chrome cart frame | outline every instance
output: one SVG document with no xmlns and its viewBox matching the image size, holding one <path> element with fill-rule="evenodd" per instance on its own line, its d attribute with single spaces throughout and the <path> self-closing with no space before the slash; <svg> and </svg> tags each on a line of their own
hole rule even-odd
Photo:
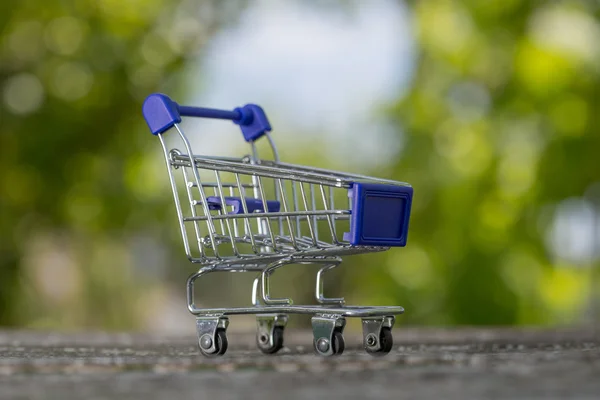
<svg viewBox="0 0 600 400">
<path fill-rule="evenodd" d="M 340 265 L 343 256 L 384 250 L 406 245 L 413 189 L 406 183 L 284 163 L 280 161 L 275 145 L 269 133 L 271 127 L 262 109 L 253 103 L 231 111 L 181 106 L 162 94 L 152 94 L 144 101 L 143 114 L 152 133 L 158 136 L 162 146 L 186 255 L 190 262 L 201 265 L 199 270 L 187 279 L 187 299 L 189 311 L 196 316 L 199 346 L 205 356 L 223 355 L 227 349 L 228 315 L 255 314 L 257 318 L 257 345 L 262 352 L 269 354 L 277 352 L 283 345 L 283 333 L 289 314 L 311 314 L 312 320 L 315 352 L 325 356 L 340 354 L 344 351 L 343 331 L 346 317 L 362 318 L 363 343 L 368 354 L 387 354 L 393 346 L 391 331 L 396 315 L 403 313 L 403 307 L 380 307 L 346 306 L 343 298 L 326 298 L 323 292 L 324 273 Z M 244 138 L 250 145 L 251 154 L 240 158 L 202 156 L 195 153 L 190 142 L 179 124 L 182 116 L 227 119 L 240 126 Z M 205 309 L 196 306 L 194 288 L 197 279 L 209 273 L 222 271 L 253 272 L 258 274 L 253 283 L 251 305 L 247 307 Z M 295 305 L 290 298 L 272 298 L 270 294 L 270 278 L 277 269 L 290 264 L 319 265 L 315 291 L 316 305 Z M 259 158 L 255 142 L 263 136 L 267 138 L 273 153 L 272 161 Z M 181 149 L 171 148 L 163 135 L 170 130 L 177 132 Z"/>
</svg>

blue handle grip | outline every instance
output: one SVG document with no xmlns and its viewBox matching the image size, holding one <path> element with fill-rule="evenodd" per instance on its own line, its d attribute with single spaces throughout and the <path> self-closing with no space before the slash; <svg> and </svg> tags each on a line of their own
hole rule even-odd
<svg viewBox="0 0 600 400">
<path fill-rule="evenodd" d="M 185 116 L 205 118 L 219 119 L 223 119 L 235 121 L 242 119 L 242 114 L 238 111 L 231 111 L 221 110 L 206 108 L 186 106 L 182 106 L 178 105 L 178 111 L 181 116 Z"/>
<path fill-rule="evenodd" d="M 146 98 L 142 107 L 142 112 L 149 128 L 152 134 L 157 135 L 165 132 L 176 124 L 181 122 L 181 116 L 231 120 L 241 128 L 244 138 L 248 142 L 252 142 L 264 135 L 267 131 L 271 131 L 271 127 L 266 115 L 260 106 L 252 104 L 248 104 L 243 107 L 237 108 L 232 111 L 220 110 L 200 107 L 182 106 L 173 101 L 167 96 L 163 94 L 156 93 L 150 95 Z"/>
</svg>

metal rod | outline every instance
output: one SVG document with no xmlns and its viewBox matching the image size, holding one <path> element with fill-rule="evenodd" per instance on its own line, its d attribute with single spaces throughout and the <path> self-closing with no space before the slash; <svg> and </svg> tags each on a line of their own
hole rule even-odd
<svg viewBox="0 0 600 400">
<path fill-rule="evenodd" d="M 327 219 L 330 230 L 331 235 L 332 237 L 332 241 L 336 244 L 340 243 L 339 242 L 337 238 L 337 237 L 333 220 L 331 215 L 328 215 Z M 323 205 L 326 211 L 327 210 L 328 210 L 327 202 L 328 203 L 323 185 L 320 185 L 320 190 L 322 197 Z"/>
<path fill-rule="evenodd" d="M 291 216 L 285 216 L 286 219 L 290 236 L 291 241 L 294 248 L 298 249 L 294 232 L 292 221 L 290 217 Z M 282 205 L 284 209 L 284 213 L 287 213 L 288 211 L 287 203 L 283 185 L 282 181 L 278 178 L 277 182 L 281 191 L 282 195 L 282 200 L 281 205 Z"/>
<path fill-rule="evenodd" d="M 221 216 L 212 216 L 211 219 L 215 220 L 233 218 L 231 219 L 240 218 L 271 218 L 273 219 L 281 217 L 310 216 L 328 216 L 335 215 L 346 216 L 350 215 L 350 211 L 346 210 L 318 210 L 314 211 L 296 211 L 260 213 L 236 214 L 229 214 Z M 185 217 L 183 221 L 205 220 L 208 218 L 206 217 Z"/>
<path fill-rule="evenodd" d="M 210 212 L 204 191 L 200 183 L 200 177 L 198 172 L 196 168 L 191 168 L 195 179 L 198 190 L 200 194 L 203 205 L 207 219 L 207 224 L 211 243 L 215 257 L 219 257 L 218 251 L 214 241 L 215 229 L 213 221 L 212 221 Z M 176 129 L 185 146 L 187 151 L 190 156 L 193 154 L 191 147 L 191 145 L 182 130 L 180 129 L 178 124 L 173 124 Z"/>
<path fill-rule="evenodd" d="M 183 242 L 184 246 L 185 253 L 187 257 L 190 260 L 194 257 L 192 256 L 187 235 L 186 227 L 185 227 L 183 214 L 174 176 L 173 175 L 170 163 L 170 157 L 162 134 L 158 134 L 159 139 L 162 147 L 170 183 L 174 199 L 175 206 Z"/>
</svg>

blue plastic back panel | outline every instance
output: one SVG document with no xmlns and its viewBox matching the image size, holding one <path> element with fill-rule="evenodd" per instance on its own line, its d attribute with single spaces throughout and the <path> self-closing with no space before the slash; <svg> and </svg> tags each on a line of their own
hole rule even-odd
<svg viewBox="0 0 600 400">
<path fill-rule="evenodd" d="M 353 245 L 360 245 L 401 247 L 406 245 L 407 239 L 413 192 L 413 188 L 408 186 L 400 186 L 380 184 L 360 183 L 354 183 L 348 194 L 352 199 L 352 213 L 350 223 L 351 232 L 344 235 L 344 239 L 349 241 Z"/>
</svg>

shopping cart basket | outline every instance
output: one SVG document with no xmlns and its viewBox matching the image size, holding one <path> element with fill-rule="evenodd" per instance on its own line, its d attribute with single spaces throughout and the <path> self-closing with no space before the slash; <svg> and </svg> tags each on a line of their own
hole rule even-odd
<svg viewBox="0 0 600 400">
<path fill-rule="evenodd" d="M 343 298 L 326 298 L 323 292 L 324 274 L 339 265 L 345 255 L 381 251 L 406 244 L 413 189 L 406 183 L 289 164 L 281 162 L 270 134 L 271 127 L 264 112 L 259 106 L 251 104 L 229 111 L 178 105 L 164 94 L 153 94 L 147 97 L 143 105 L 143 115 L 152 133 L 158 137 L 163 149 L 185 251 L 189 260 L 201 267 L 187 279 L 187 298 L 189 311 L 196 316 L 199 346 L 202 353 L 208 356 L 223 355 L 227 349 L 228 315 L 255 314 L 257 318 L 257 345 L 265 353 L 274 353 L 283 347 L 283 333 L 288 314 L 310 314 L 312 318 L 315 351 L 322 356 L 341 354 L 344 349 L 343 331 L 347 317 L 362 318 L 364 348 L 374 355 L 389 353 L 393 344 L 391 332 L 396 315 L 403 313 L 403 307 L 380 307 L 346 306 Z M 192 150 L 192 145 L 179 124 L 182 116 L 231 120 L 240 127 L 244 138 L 250 145 L 250 154 L 239 158 L 202 156 Z M 197 307 L 194 298 L 194 282 L 201 276 L 219 271 L 258 272 L 252 288 L 252 305 L 247 307 L 206 309 Z M 316 305 L 295 305 L 290 298 L 272 298 L 270 294 L 270 278 L 274 271 L 288 264 L 311 264 L 320 266 L 316 279 Z M 271 159 L 259 158 L 255 141 L 266 136 L 273 153 Z M 164 134 L 172 130 L 175 135 L 166 139 Z M 180 149 L 169 144 L 176 138 Z"/>
</svg>

